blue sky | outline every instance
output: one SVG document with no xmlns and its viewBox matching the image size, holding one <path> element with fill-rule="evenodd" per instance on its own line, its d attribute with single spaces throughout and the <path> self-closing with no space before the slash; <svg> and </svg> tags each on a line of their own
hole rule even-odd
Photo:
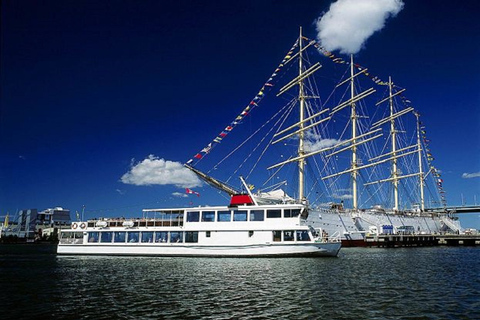
<svg viewBox="0 0 480 320">
<path fill-rule="evenodd" d="M 18 209 L 64 206 L 74 212 L 86 206 L 87 217 L 110 216 L 140 216 L 142 208 L 226 203 L 223 198 L 206 186 L 193 188 L 202 196 L 177 197 L 172 194 L 184 192 L 185 185 L 138 185 L 122 183 L 121 179 L 135 165 L 152 155 L 165 161 L 184 163 L 215 137 L 249 102 L 282 59 L 298 35 L 298 27 L 302 26 L 307 37 L 316 38 L 314 21 L 329 8 L 331 1 L 156 1 L 7 1 L 2 1 L 1 34 L 0 177 L 0 216 Z M 385 27 L 371 36 L 355 56 L 356 61 L 382 77 L 394 76 L 395 82 L 408 89 L 408 97 L 420 111 L 428 132 L 432 152 L 435 156 L 435 166 L 441 170 L 449 205 L 480 203 L 480 62 L 480 21 L 480 2 L 472 0 L 458 2 L 406 0 L 403 8 L 396 17 L 388 19 Z M 470 226 L 477 226 L 480 217 L 475 214 L 462 217 Z"/>
</svg>

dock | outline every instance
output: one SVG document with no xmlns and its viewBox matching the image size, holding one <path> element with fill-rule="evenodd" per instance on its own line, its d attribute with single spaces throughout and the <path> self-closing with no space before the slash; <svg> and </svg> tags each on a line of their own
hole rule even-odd
<svg viewBox="0 0 480 320">
<path fill-rule="evenodd" d="M 401 247 L 448 246 L 480 246 L 480 234 L 469 235 L 465 234 L 445 234 L 423 235 L 400 235 L 386 234 L 384 235 L 367 235 L 364 240 L 367 247 L 386 247 L 388 248 Z"/>
</svg>

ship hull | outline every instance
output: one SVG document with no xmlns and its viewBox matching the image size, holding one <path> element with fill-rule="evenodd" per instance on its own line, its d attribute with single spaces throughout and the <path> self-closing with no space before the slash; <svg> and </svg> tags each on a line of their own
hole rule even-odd
<svg viewBox="0 0 480 320">
<path fill-rule="evenodd" d="M 110 256 L 114 255 L 123 256 L 164 256 L 219 257 L 278 257 L 305 256 L 328 257 L 336 257 L 341 247 L 341 242 L 336 243 L 317 243 L 301 244 L 275 245 L 271 244 L 239 246 L 232 246 L 168 245 L 159 245 L 155 244 L 151 245 L 144 244 L 126 245 L 59 245 L 57 251 L 58 255 L 106 255 Z"/>
<path fill-rule="evenodd" d="M 367 244 L 363 238 L 362 239 L 358 239 L 354 240 L 350 239 L 341 239 L 342 247 L 366 247 L 367 245 Z"/>
<path fill-rule="evenodd" d="M 418 216 L 402 214 L 391 214 L 371 212 L 342 212 L 331 210 L 312 210 L 306 222 L 316 228 L 320 228 L 325 231 L 329 235 L 339 236 L 342 242 L 342 247 L 362 247 L 366 246 L 364 239 L 365 235 L 374 230 L 380 234 L 383 233 L 382 228 L 385 226 L 391 226 L 399 230 L 402 228 L 408 227 L 411 233 L 420 234 L 438 234 L 444 232 L 455 232 L 462 229 L 459 222 L 445 216 Z"/>
</svg>

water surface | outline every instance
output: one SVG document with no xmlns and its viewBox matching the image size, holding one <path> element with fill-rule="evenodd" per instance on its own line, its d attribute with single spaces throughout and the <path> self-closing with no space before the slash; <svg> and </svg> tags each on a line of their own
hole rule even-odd
<svg viewBox="0 0 480 320">
<path fill-rule="evenodd" d="M 277 319 L 480 319 L 480 248 L 445 247 L 380 249 L 372 248 L 342 248 L 339 258 L 194 258 L 55 256 L 55 247 L 31 245 L 1 245 L 0 250 L 0 283 L 2 290 L 2 319 L 6 313 L 10 319 L 24 319 L 52 317 L 59 319 Z"/>
</svg>

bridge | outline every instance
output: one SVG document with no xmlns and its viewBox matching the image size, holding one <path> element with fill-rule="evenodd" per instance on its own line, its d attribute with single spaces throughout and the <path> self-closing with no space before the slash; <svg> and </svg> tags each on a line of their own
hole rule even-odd
<svg viewBox="0 0 480 320">
<path fill-rule="evenodd" d="M 480 205 L 474 205 L 472 206 L 452 206 L 444 208 L 428 208 L 424 210 L 427 212 L 445 212 L 445 209 L 447 212 L 456 213 L 479 213 L 480 211 Z"/>
</svg>

